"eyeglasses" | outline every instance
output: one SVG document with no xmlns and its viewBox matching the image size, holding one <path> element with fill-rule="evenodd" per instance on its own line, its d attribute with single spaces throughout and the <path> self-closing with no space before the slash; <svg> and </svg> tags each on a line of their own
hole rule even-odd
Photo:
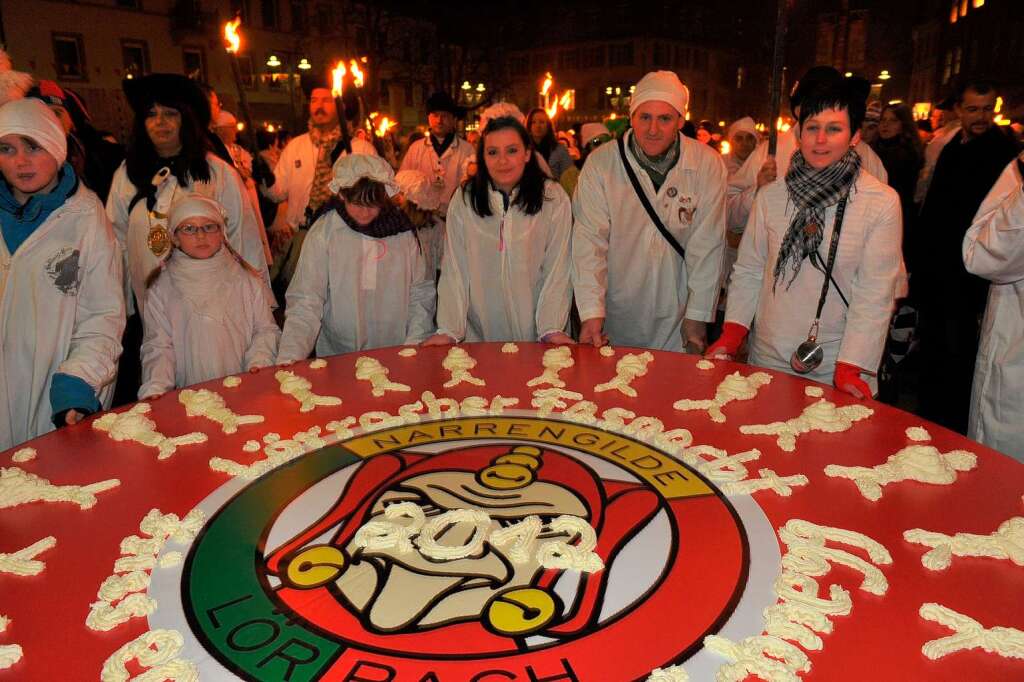
<svg viewBox="0 0 1024 682">
<path fill-rule="evenodd" d="M 187 225 L 177 228 L 176 232 L 190 236 L 194 236 L 201 232 L 205 234 L 211 234 L 221 230 L 221 225 L 214 223 L 208 223 L 201 225 Z"/>
</svg>

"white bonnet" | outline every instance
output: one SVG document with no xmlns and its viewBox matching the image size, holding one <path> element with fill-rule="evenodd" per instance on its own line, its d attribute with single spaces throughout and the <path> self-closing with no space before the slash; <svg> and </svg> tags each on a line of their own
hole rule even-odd
<svg viewBox="0 0 1024 682">
<path fill-rule="evenodd" d="M 484 110 L 480 115 L 479 126 L 479 132 L 482 134 L 488 122 L 492 119 L 504 117 L 511 117 L 518 121 L 521 125 L 525 126 L 526 117 L 515 103 L 501 102 L 492 105 Z"/>
<path fill-rule="evenodd" d="M 401 170 L 395 175 L 395 180 L 406 199 L 426 211 L 436 210 L 441 205 L 437 190 L 430 181 L 426 174 L 418 170 Z"/>
<path fill-rule="evenodd" d="M 186 195 L 172 204 L 168 217 L 168 226 L 171 232 L 175 232 L 177 228 L 184 220 L 195 217 L 206 218 L 219 224 L 223 228 L 226 223 L 226 217 L 224 209 L 220 203 L 208 197 L 195 193 Z"/>
<path fill-rule="evenodd" d="M 331 192 L 336 193 L 340 190 L 352 187 L 363 177 L 383 184 L 389 197 L 393 197 L 401 191 L 395 180 L 394 170 L 383 158 L 373 155 L 355 153 L 343 155 L 336 160 L 333 167 L 333 178 L 328 185 Z"/>
<path fill-rule="evenodd" d="M 34 141 L 54 158 L 59 166 L 65 162 L 67 153 L 67 141 L 64 129 L 54 114 L 46 104 L 35 98 L 16 99 L 0 107 L 0 137 L 13 134 L 30 138 Z"/>
</svg>

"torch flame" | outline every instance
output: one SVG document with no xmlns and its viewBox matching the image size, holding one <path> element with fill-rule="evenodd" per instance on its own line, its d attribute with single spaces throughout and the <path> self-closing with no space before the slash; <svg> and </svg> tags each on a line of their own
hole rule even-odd
<svg viewBox="0 0 1024 682">
<path fill-rule="evenodd" d="M 331 72 L 332 80 L 332 89 L 331 87 L 332 96 L 339 97 L 343 95 L 343 79 L 346 73 L 346 68 L 343 61 L 339 61 Z"/>
<path fill-rule="evenodd" d="M 567 90 L 560 98 L 559 102 L 563 110 L 567 110 L 571 106 L 572 100 L 573 95 L 571 90 Z"/>
<path fill-rule="evenodd" d="M 225 40 L 228 44 L 226 48 L 228 53 L 235 54 L 240 50 L 241 40 L 237 30 L 241 23 L 240 15 L 233 20 L 225 23 L 223 32 Z"/>
<path fill-rule="evenodd" d="M 362 88 L 364 84 L 364 72 L 359 68 L 357 60 L 353 59 L 350 62 L 350 67 L 349 71 L 353 78 L 354 85 L 358 88 Z"/>
<path fill-rule="evenodd" d="M 545 76 L 545 80 L 543 82 L 541 90 L 541 95 L 546 97 L 548 93 L 553 84 L 553 77 L 549 71 Z"/>
<path fill-rule="evenodd" d="M 391 121 L 386 115 L 381 120 L 376 131 L 376 135 L 379 137 L 383 137 L 388 131 L 390 129 L 396 125 L 395 123 Z"/>
<path fill-rule="evenodd" d="M 558 112 L 559 103 L 556 98 L 552 103 L 550 107 L 545 108 L 549 120 L 554 120 Z"/>
</svg>

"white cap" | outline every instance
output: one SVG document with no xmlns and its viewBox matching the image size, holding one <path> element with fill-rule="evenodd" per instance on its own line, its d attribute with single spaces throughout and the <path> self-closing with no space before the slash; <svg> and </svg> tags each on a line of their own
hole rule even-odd
<svg viewBox="0 0 1024 682">
<path fill-rule="evenodd" d="M 739 132 L 746 132 L 756 137 L 757 133 L 753 119 L 750 117 L 743 117 L 733 122 L 727 130 L 726 139 L 731 140 L 734 135 Z"/>
<path fill-rule="evenodd" d="M 237 120 L 235 116 L 228 111 L 221 109 L 216 118 L 214 123 L 215 127 L 229 127 L 234 128 L 237 124 Z"/>
<path fill-rule="evenodd" d="M 581 127 L 580 142 L 584 146 L 590 142 L 595 138 L 602 135 L 612 136 L 609 130 L 603 123 L 590 122 L 585 124 Z"/>
<path fill-rule="evenodd" d="M 640 104 L 650 101 L 661 101 L 668 104 L 678 111 L 681 116 L 685 116 L 688 106 L 689 92 L 687 88 L 680 80 L 674 71 L 662 71 L 648 72 L 636 85 L 630 104 L 630 116 Z"/>
<path fill-rule="evenodd" d="M 0 107 L 0 137 L 14 134 L 32 139 L 56 160 L 59 167 L 65 162 L 67 153 L 67 142 L 64 130 L 56 116 L 44 102 L 34 98 L 14 100 Z"/>
<path fill-rule="evenodd" d="M 336 160 L 333 167 L 333 177 L 328 186 L 333 193 L 337 193 L 342 189 L 353 187 L 360 179 L 365 178 L 378 182 L 384 185 L 389 197 L 394 197 L 401 190 L 396 182 L 393 169 L 383 158 L 373 155 L 355 153 L 343 155 Z"/>
<path fill-rule="evenodd" d="M 427 211 L 436 210 L 440 204 L 440 198 L 437 191 L 428 178 L 421 170 L 400 170 L 395 176 L 395 180 L 406 199 L 420 208 Z"/>
<path fill-rule="evenodd" d="M 179 199 L 172 204 L 168 217 L 168 225 L 172 233 L 176 231 L 179 225 L 184 221 L 190 218 L 199 217 L 205 218 L 217 223 L 224 229 L 226 222 L 225 211 L 220 203 L 208 197 L 195 193 L 190 193 Z"/>
<path fill-rule="evenodd" d="M 518 121 L 521 125 L 525 126 L 526 118 L 518 106 L 512 103 L 504 102 L 500 102 L 489 107 L 481 113 L 479 123 L 479 131 L 482 134 L 488 122 L 493 119 L 504 117 L 511 117 Z"/>
</svg>

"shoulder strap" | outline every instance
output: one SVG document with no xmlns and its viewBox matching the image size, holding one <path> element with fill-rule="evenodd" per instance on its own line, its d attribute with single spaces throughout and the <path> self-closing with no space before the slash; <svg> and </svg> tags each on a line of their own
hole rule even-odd
<svg viewBox="0 0 1024 682">
<path fill-rule="evenodd" d="M 685 261 L 685 250 L 667 229 L 649 201 L 632 168 L 627 157 L 623 135 L 618 140 L 618 146 L 621 158 L 626 172 L 638 198 L 656 227 L 663 237 Z"/>
</svg>

